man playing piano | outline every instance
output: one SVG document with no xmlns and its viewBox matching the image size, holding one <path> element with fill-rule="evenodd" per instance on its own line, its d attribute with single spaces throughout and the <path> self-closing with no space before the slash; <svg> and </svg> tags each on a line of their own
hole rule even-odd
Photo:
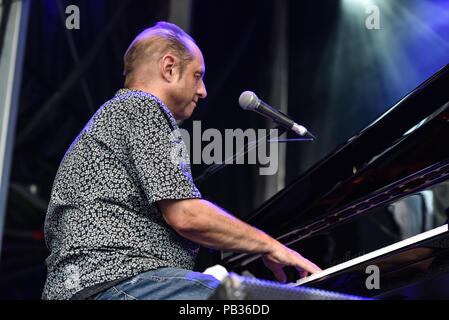
<svg viewBox="0 0 449 320">
<path fill-rule="evenodd" d="M 264 263 L 281 283 L 286 281 L 283 266 L 295 266 L 302 276 L 320 271 L 317 266 L 261 231 L 239 220 L 203 198 L 193 182 L 188 164 L 172 160 L 174 147 L 183 144 L 176 121 L 189 118 L 200 99 L 205 98 L 207 93 L 203 80 L 205 69 L 202 53 L 190 36 L 173 24 L 161 22 L 138 35 L 126 52 L 124 59 L 125 88 L 118 91 L 114 98 L 104 104 L 91 119 L 68 150 L 59 167 L 53 187 L 45 224 L 45 235 L 50 254 L 46 261 L 48 272 L 43 295 L 43 299 L 206 299 L 220 282 L 212 276 L 192 271 L 199 244 L 209 248 L 262 254 Z"/>
</svg>

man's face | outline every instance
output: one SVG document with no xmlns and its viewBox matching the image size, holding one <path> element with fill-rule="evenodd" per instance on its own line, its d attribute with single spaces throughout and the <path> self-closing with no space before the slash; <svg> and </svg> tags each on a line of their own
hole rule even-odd
<svg viewBox="0 0 449 320">
<path fill-rule="evenodd" d="M 189 63 L 184 69 L 181 79 L 177 78 L 177 80 L 173 83 L 173 87 L 171 99 L 171 110 L 176 120 L 183 120 L 189 118 L 192 114 L 200 98 L 205 98 L 207 94 L 203 79 L 205 69 L 204 60 L 201 52 L 195 45 L 193 49 L 194 56 L 194 60 Z"/>
</svg>

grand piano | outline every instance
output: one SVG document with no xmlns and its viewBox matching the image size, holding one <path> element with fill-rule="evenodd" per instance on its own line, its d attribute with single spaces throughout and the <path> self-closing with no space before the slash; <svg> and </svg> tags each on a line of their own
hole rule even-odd
<svg viewBox="0 0 449 320">
<path fill-rule="evenodd" d="M 389 109 L 377 119 L 307 171 L 255 210 L 246 221 L 269 234 L 314 262 L 322 268 L 323 272 L 298 280 L 294 269 L 286 269 L 289 285 L 324 289 L 337 292 L 381 299 L 434 299 L 449 298 L 449 236 L 447 220 L 449 213 L 449 65 L 447 65 Z M 229 270 L 243 274 L 248 272 L 257 278 L 270 279 L 271 275 L 263 266 L 259 255 L 222 252 L 220 263 Z M 368 285 L 375 271 L 380 276 L 377 285 Z"/>
</svg>

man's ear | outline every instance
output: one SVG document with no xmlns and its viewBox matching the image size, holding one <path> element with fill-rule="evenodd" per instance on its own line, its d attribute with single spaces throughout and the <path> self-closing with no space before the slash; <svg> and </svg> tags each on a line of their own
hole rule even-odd
<svg viewBox="0 0 449 320">
<path fill-rule="evenodd" d="M 160 65 L 160 69 L 162 76 L 166 81 L 171 82 L 174 80 L 177 72 L 177 61 L 176 57 L 171 54 L 166 54 L 161 60 Z"/>
</svg>

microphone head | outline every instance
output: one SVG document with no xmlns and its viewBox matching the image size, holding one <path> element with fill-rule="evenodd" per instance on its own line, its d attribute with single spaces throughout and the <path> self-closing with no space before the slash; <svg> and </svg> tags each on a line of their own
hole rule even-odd
<svg viewBox="0 0 449 320">
<path fill-rule="evenodd" d="M 253 110 L 257 109 L 258 105 L 259 105 L 260 101 L 254 92 L 250 91 L 245 91 L 240 95 L 239 100 L 239 104 L 243 109 L 248 110 Z"/>
</svg>

